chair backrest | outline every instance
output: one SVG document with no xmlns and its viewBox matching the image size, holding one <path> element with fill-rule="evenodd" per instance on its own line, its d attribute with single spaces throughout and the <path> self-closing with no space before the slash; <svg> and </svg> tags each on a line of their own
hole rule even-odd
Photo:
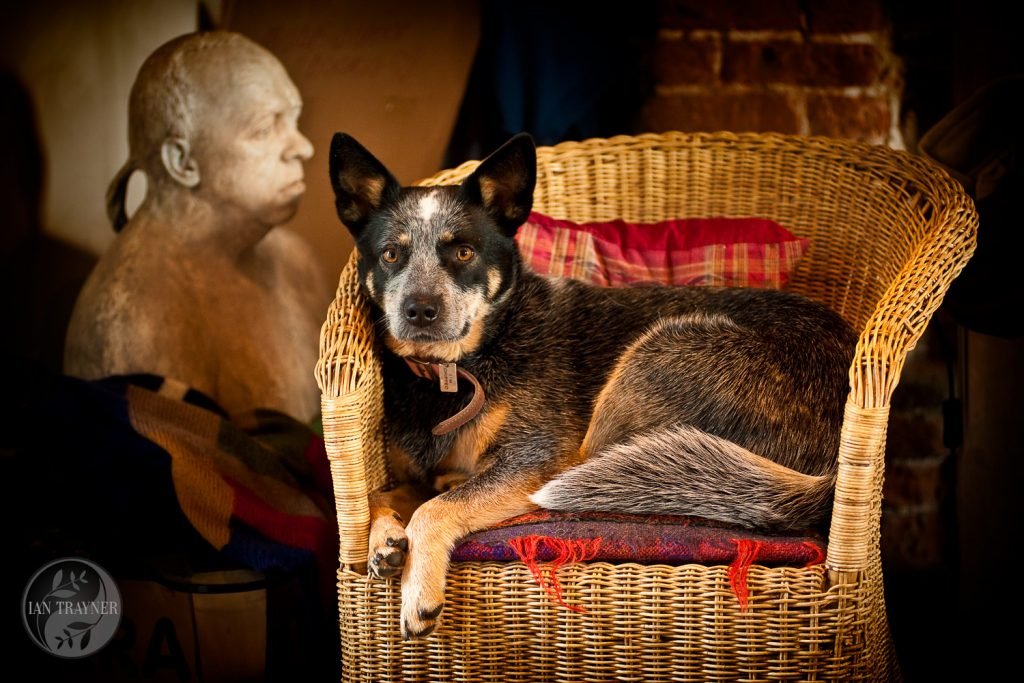
<svg viewBox="0 0 1024 683">
<path fill-rule="evenodd" d="M 788 288 L 823 302 L 860 331 L 899 269 L 936 219 L 936 207 L 961 190 L 930 162 L 888 148 L 830 139 L 763 134 L 701 134 L 663 133 L 566 143 L 538 150 L 538 180 L 534 207 L 542 213 L 579 222 L 616 219 L 645 222 L 684 217 L 762 217 L 777 221 L 792 232 L 811 241 L 809 252 L 799 261 Z M 421 184 L 456 184 L 476 167 L 473 161 L 454 169 L 439 173 Z"/>
</svg>

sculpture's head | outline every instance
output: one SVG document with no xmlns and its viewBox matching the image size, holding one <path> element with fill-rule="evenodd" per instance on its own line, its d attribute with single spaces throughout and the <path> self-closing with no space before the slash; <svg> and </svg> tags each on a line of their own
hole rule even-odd
<svg viewBox="0 0 1024 683">
<path fill-rule="evenodd" d="M 232 217 L 254 219 L 269 226 L 282 224 L 293 216 L 304 191 L 302 163 L 313 155 L 312 145 L 296 127 L 302 104 L 300 94 L 276 56 L 239 33 L 220 31 L 185 34 L 162 45 L 143 63 L 132 88 L 129 106 L 129 160 L 114 179 L 108 192 L 108 213 L 117 231 L 125 224 L 124 198 L 129 177 L 135 169 L 145 172 L 151 192 L 190 191 Z"/>
</svg>

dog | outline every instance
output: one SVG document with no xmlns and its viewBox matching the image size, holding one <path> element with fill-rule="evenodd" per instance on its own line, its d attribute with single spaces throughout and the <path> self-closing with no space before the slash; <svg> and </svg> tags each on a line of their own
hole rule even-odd
<svg viewBox="0 0 1024 683">
<path fill-rule="evenodd" d="M 356 242 L 359 278 L 381 340 L 388 456 L 398 487 L 370 494 L 369 572 L 379 577 L 402 575 L 401 632 L 407 640 L 432 633 L 443 609 L 450 552 L 464 535 L 537 508 L 693 515 L 754 528 L 795 529 L 825 523 L 831 506 L 840 430 L 856 336 L 839 315 L 808 299 L 785 291 L 702 287 L 602 288 L 576 281 L 541 277 L 525 268 L 513 238 L 532 208 L 537 155 L 531 136 L 519 133 L 490 155 L 458 186 L 402 187 L 382 163 L 348 134 L 336 133 L 331 144 L 329 167 L 338 216 Z"/>
</svg>

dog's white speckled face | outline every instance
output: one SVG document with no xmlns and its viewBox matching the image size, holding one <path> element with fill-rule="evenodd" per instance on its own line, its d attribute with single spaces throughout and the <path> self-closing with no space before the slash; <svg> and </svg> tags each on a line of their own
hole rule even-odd
<svg viewBox="0 0 1024 683">
<path fill-rule="evenodd" d="M 532 141 L 526 136 L 518 136 L 482 162 L 461 186 L 401 188 L 378 161 L 350 138 L 338 134 L 331 145 L 331 173 L 339 215 L 355 237 L 360 256 L 360 277 L 364 290 L 383 315 L 385 342 L 398 354 L 453 362 L 474 351 L 483 340 L 484 320 L 506 292 L 520 265 L 513 238 L 516 230 L 529 214 L 535 177 L 535 159 Z"/>
<path fill-rule="evenodd" d="M 455 344 L 465 341 L 488 313 L 501 284 L 500 270 L 495 266 L 488 266 L 483 256 L 496 250 L 487 240 L 508 240 L 502 235 L 486 234 L 486 226 L 474 225 L 469 210 L 451 188 L 415 189 L 406 193 L 384 213 L 382 230 L 373 234 L 370 249 L 377 261 L 368 269 L 364 281 L 367 291 L 384 313 L 392 347 Z"/>
</svg>

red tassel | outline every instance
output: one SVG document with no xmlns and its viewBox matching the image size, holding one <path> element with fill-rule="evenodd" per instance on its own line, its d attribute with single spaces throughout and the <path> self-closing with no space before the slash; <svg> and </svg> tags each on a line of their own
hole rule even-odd
<svg viewBox="0 0 1024 683">
<path fill-rule="evenodd" d="M 809 549 L 815 556 L 805 564 L 804 568 L 810 567 L 824 562 L 826 560 L 824 550 L 817 544 L 806 541 L 804 541 L 800 544 L 804 547 Z"/>
<path fill-rule="evenodd" d="M 542 537 L 534 535 L 522 537 L 517 537 L 508 541 L 509 546 L 514 550 L 519 558 L 526 566 L 537 583 L 541 586 L 545 586 L 545 582 L 542 571 L 536 558 L 539 544 Z"/>
<path fill-rule="evenodd" d="M 742 612 L 747 610 L 749 595 L 747 580 L 749 568 L 756 558 L 762 542 L 750 539 L 732 539 L 737 547 L 737 556 L 729 566 L 728 574 L 731 587 L 741 607 Z"/>
<path fill-rule="evenodd" d="M 601 542 L 601 538 L 589 539 L 565 539 L 532 535 L 510 539 L 508 543 L 528 569 L 536 582 L 547 594 L 551 600 L 572 611 L 582 613 L 586 611 L 582 606 L 565 603 L 562 587 L 557 577 L 557 572 L 563 565 L 591 560 L 597 555 Z M 545 544 L 554 556 L 548 564 L 548 572 L 546 577 L 537 557 Z"/>
</svg>

